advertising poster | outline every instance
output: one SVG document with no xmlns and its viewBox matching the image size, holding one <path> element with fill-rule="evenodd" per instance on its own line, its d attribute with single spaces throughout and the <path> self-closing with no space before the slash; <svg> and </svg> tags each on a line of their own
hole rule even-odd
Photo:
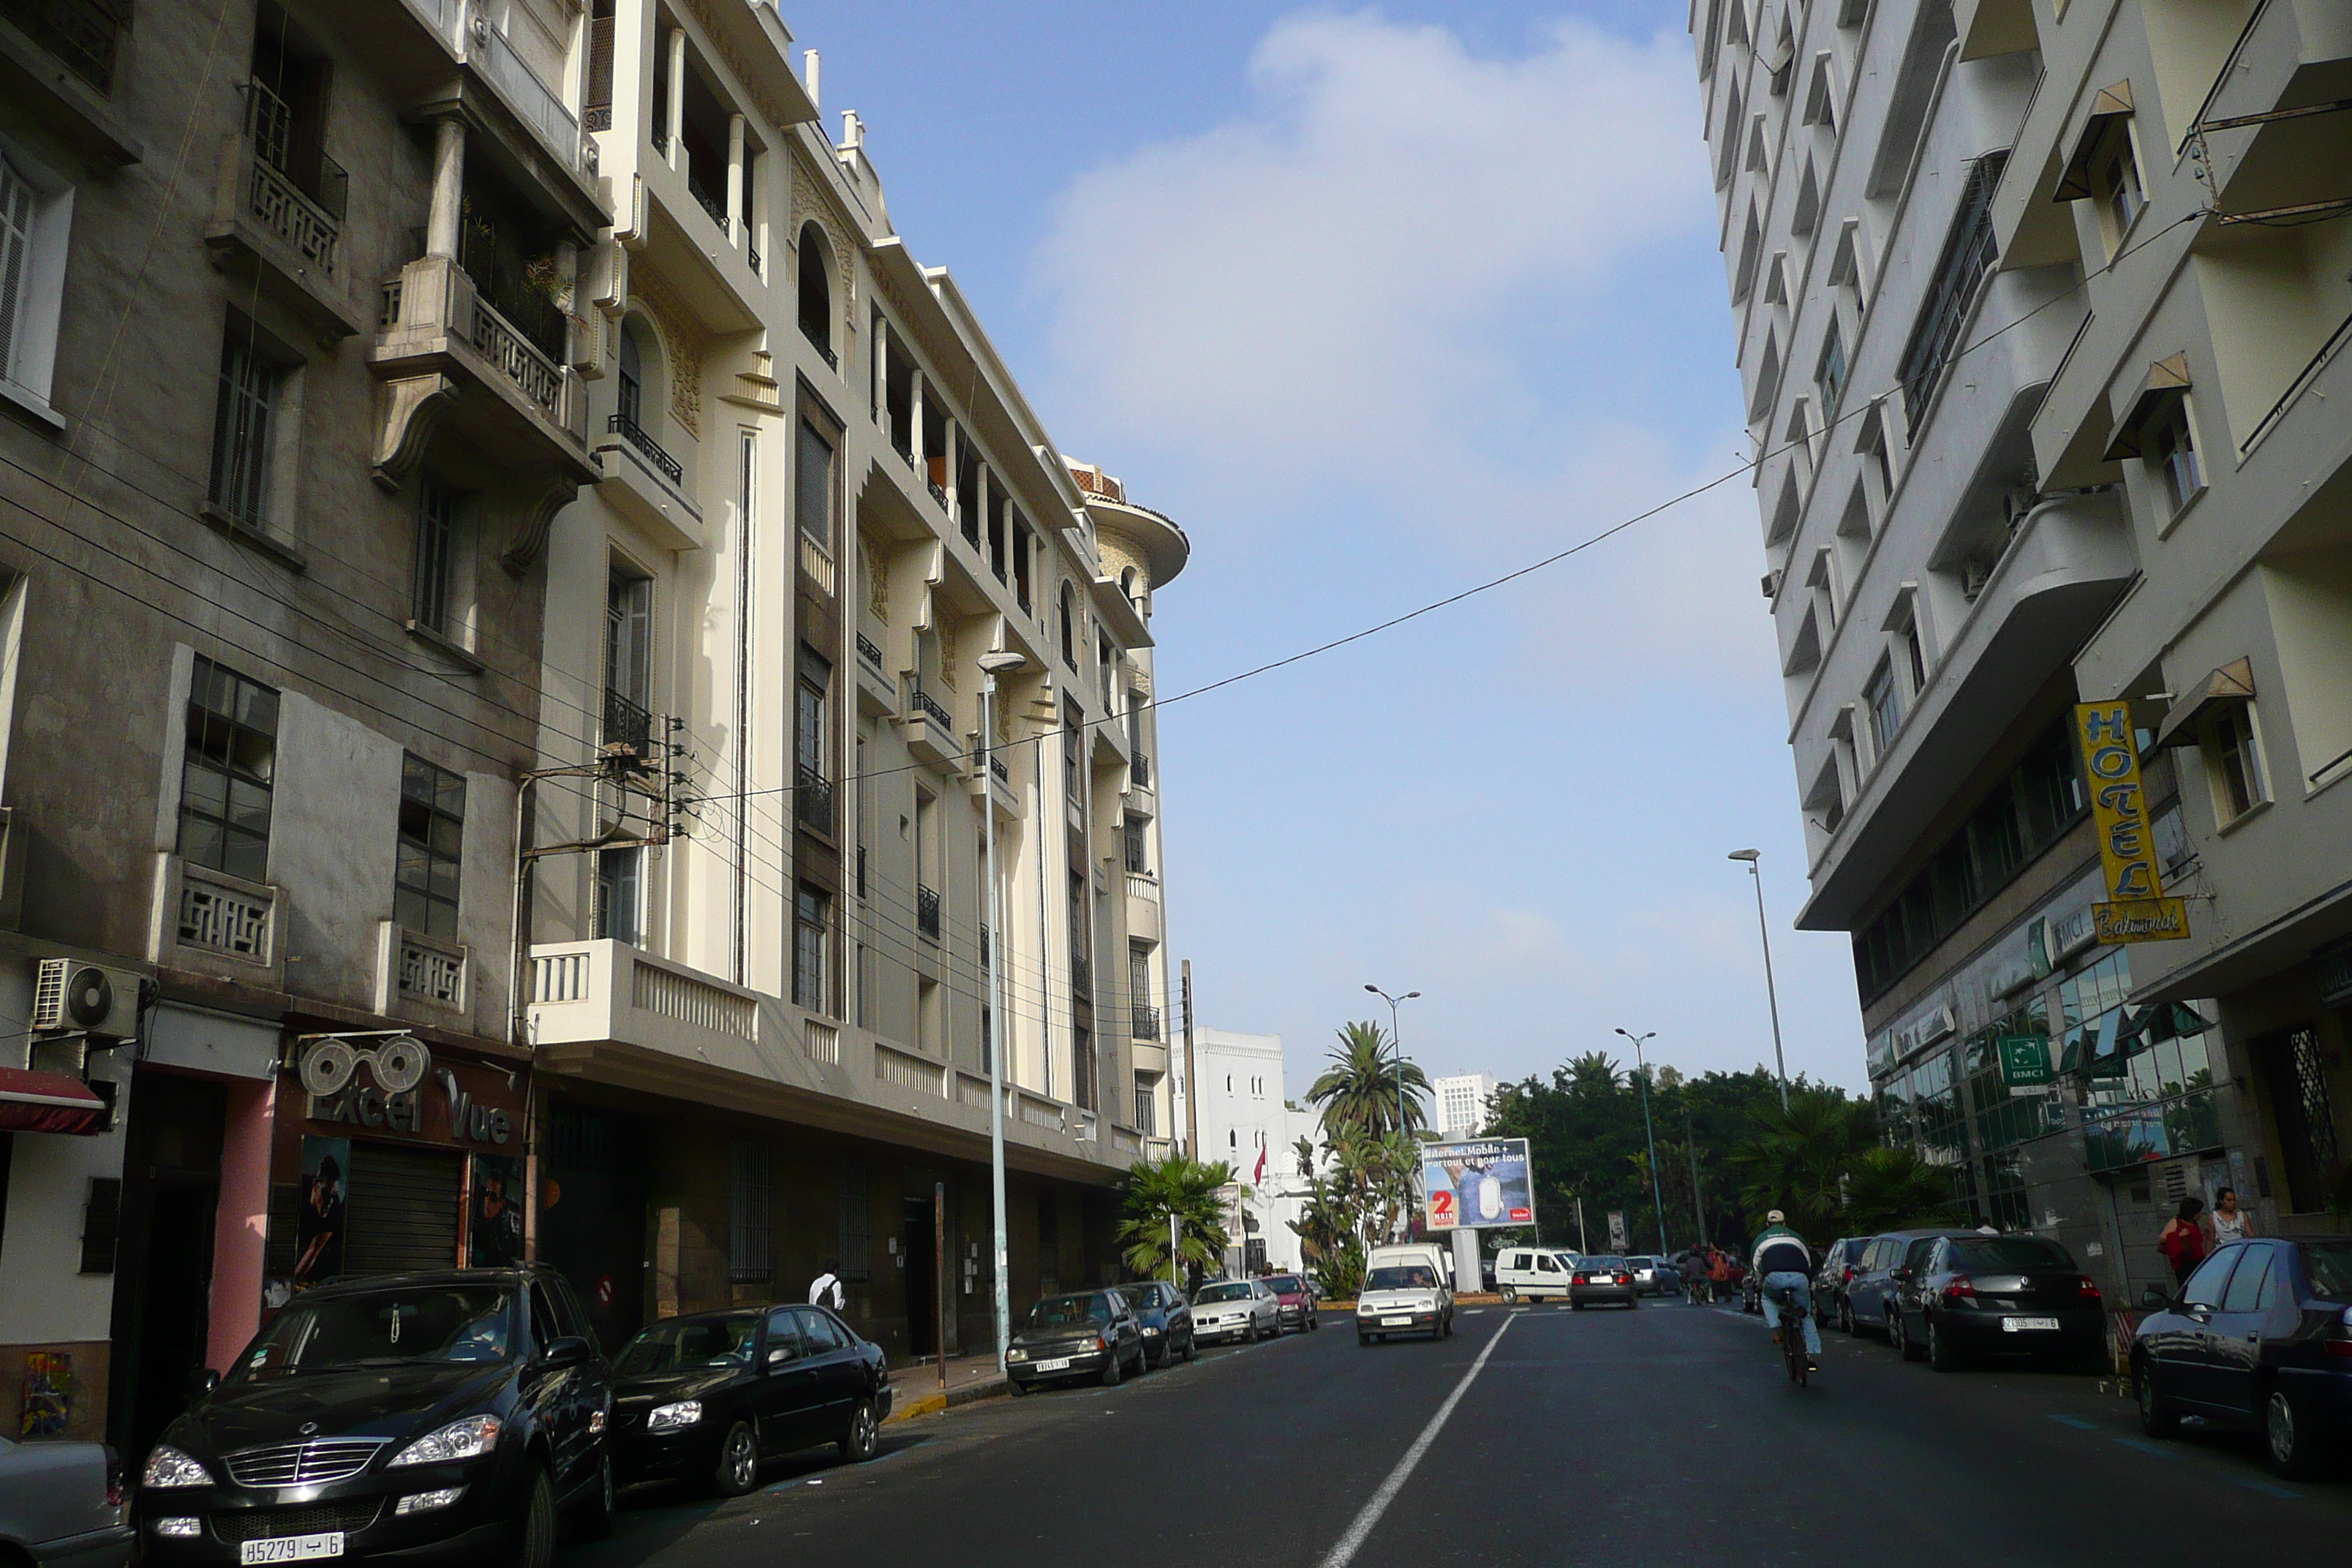
<svg viewBox="0 0 2352 1568">
<path fill-rule="evenodd" d="M 62 1437 L 68 1433 L 71 1408 L 71 1363 L 67 1352 L 26 1352 L 18 1435 L 23 1438 Z"/>
<path fill-rule="evenodd" d="M 523 1169 L 520 1158 L 477 1153 L 471 1156 L 471 1179 L 467 1204 L 467 1256 L 470 1268 L 501 1268 L 516 1266 L 523 1259 Z"/>
<path fill-rule="evenodd" d="M 297 1291 L 333 1279 L 343 1271 L 350 1148 L 349 1140 L 304 1136 L 301 1141 L 301 1202 L 297 1230 L 299 1250 L 292 1286 Z"/>
<path fill-rule="evenodd" d="M 1528 1142 L 1523 1139 L 1490 1139 L 1426 1144 L 1423 1149 L 1424 1226 L 1430 1231 L 1525 1226 L 1535 1222 L 1532 1175 Z"/>
</svg>

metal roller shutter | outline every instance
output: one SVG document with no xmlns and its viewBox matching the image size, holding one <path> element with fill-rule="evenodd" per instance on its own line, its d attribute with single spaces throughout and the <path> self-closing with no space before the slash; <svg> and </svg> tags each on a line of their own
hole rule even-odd
<svg viewBox="0 0 2352 1568">
<path fill-rule="evenodd" d="M 351 1276 L 456 1268 L 461 1212 L 463 1155 L 452 1152 L 355 1141 L 352 1143 L 344 1271 Z"/>
</svg>

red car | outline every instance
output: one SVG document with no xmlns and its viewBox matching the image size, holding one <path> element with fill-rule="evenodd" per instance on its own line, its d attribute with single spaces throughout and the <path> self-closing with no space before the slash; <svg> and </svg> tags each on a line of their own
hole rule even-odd
<svg viewBox="0 0 2352 1568">
<path fill-rule="evenodd" d="M 1285 1330 L 1319 1330 L 1319 1312 L 1313 1289 L 1304 1278 L 1294 1273 L 1269 1276 L 1263 1281 L 1278 1298 L 1278 1325 Z"/>
</svg>

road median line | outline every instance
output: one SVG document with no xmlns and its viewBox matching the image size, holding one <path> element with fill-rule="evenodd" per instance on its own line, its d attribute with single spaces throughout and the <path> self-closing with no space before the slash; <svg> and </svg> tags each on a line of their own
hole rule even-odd
<svg viewBox="0 0 2352 1568">
<path fill-rule="evenodd" d="M 1346 1568 L 1433 1444 L 1455 1408 L 1516 1319 L 1507 1315 L 1450 1394 L 1320 1565 L 1320 1568 Z"/>
</svg>

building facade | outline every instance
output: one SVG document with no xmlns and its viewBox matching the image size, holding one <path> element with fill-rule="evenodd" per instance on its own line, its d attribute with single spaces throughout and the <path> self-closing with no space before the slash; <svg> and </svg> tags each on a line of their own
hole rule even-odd
<svg viewBox="0 0 2352 1568">
<path fill-rule="evenodd" d="M 1202 1027 L 1195 1031 L 1195 1087 L 1198 1095 L 1200 1160 L 1233 1165 L 1239 1189 L 1232 1200 L 1242 1224 L 1229 1223 L 1228 1271 L 1296 1270 L 1303 1267 L 1303 1253 L 1294 1224 L 1302 1215 L 1308 1187 L 1296 1148 L 1302 1138 L 1315 1145 L 1318 1170 L 1324 1163 L 1320 1116 L 1288 1102 L 1285 1093 L 1285 1048 L 1282 1037 Z"/>
<path fill-rule="evenodd" d="M 988 1067 L 1002 1044 L 1015 1299 L 1110 1270 L 1117 1180 L 1171 1128 L 1150 605 L 1189 552 L 1183 531 L 1056 452 L 948 276 L 906 257 L 852 116 L 835 144 L 772 6 L 407 0 L 354 9 L 244 0 L 225 11 L 158 4 L 0 6 L 0 1419 L 143 1452 L 194 1366 L 224 1367 L 277 1303 L 328 1277 L 543 1256 L 572 1272 L 610 1340 L 671 1310 L 788 1293 L 838 1258 L 861 1326 L 897 1350 L 986 1342 Z M 983 736 L 978 658 L 1019 652 Z M 1001 916 L 983 913 L 982 814 L 996 819 Z"/>
<path fill-rule="evenodd" d="M 1439 1136 L 1449 1139 L 1473 1137 L 1484 1131 L 1496 1086 L 1494 1078 L 1486 1073 L 1472 1073 L 1441 1077 L 1432 1081 Z"/>
<path fill-rule="evenodd" d="M 1810 6 L 1700 0 L 1692 9 L 1765 539 L 1764 592 L 1778 626 L 1811 885 L 1799 924 L 1852 934 L 1873 1085 L 1888 1130 L 1951 1169 L 1959 1198 L 1987 1222 L 2056 1236 L 2126 1300 L 2166 1274 L 2152 1241 L 2175 1200 L 2233 1185 L 2266 1225 L 2302 1211 L 2334 1155 L 2326 943 L 2339 934 L 2351 843 L 2327 820 L 2341 695 L 2344 637 L 2341 533 L 2322 522 L 2346 437 L 2323 412 L 2346 290 L 2325 258 L 2344 226 L 2264 227 L 2337 211 L 2301 191 L 2347 132 L 2326 117 L 2262 121 L 2234 106 L 2257 58 L 2293 76 L 2342 57 L 2341 23 L 2324 6 L 1920 0 Z M 2128 700 L 2154 847 L 2166 887 L 2187 897 L 2189 940 L 2102 944 L 2092 906 L 2109 896 L 2071 713 L 2077 701 Z M 2024 1036 L 2050 1042 L 2054 1084 L 2005 1083 L 1999 1042 Z M 2292 1159 L 2309 1176 L 2297 1196 L 2280 1174 Z"/>
</svg>

